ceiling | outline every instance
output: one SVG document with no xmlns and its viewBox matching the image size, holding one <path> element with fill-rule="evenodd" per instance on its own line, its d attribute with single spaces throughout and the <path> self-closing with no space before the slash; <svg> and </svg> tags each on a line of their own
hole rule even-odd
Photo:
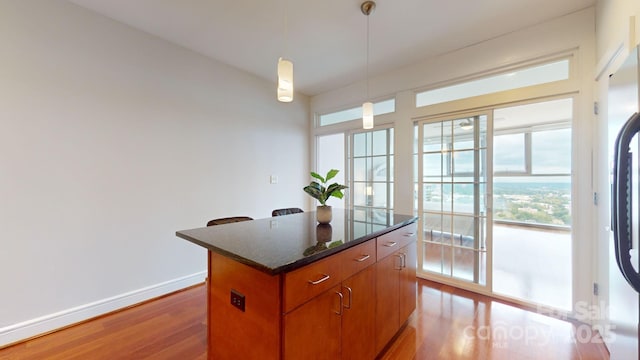
<svg viewBox="0 0 640 360">
<path fill-rule="evenodd" d="M 294 61 L 294 78 L 295 90 L 311 96 L 363 80 L 366 76 L 366 17 L 360 11 L 361 0 L 216 0 L 68 0 L 71 2 L 128 25 L 172 42 L 275 83 L 277 60 L 281 55 Z M 376 10 L 370 17 L 370 38 L 369 77 L 418 62 L 427 58 L 446 53 L 592 6 L 597 0 L 377 0 Z"/>
</svg>

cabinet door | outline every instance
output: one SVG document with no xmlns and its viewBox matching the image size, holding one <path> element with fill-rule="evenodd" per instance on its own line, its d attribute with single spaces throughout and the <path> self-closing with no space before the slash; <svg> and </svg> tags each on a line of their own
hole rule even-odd
<svg viewBox="0 0 640 360">
<path fill-rule="evenodd" d="M 341 317 L 343 303 L 339 285 L 326 291 L 284 316 L 284 358 L 293 360 L 306 359 L 321 359 L 334 360 L 340 357 L 341 335 Z"/>
<path fill-rule="evenodd" d="M 378 354 L 395 334 L 399 328 L 399 282 L 402 259 L 402 255 L 395 253 L 381 260 L 375 265 L 376 273 L 376 336 L 375 340 L 376 346 L 376 354 Z"/>
<path fill-rule="evenodd" d="M 416 242 L 412 242 L 400 251 L 400 252 L 403 257 L 402 269 L 400 272 L 400 279 L 399 318 L 400 323 L 403 324 L 416 308 L 416 279 L 417 257 Z"/>
<path fill-rule="evenodd" d="M 344 309 L 342 323 L 342 360 L 350 359 L 358 360 L 375 358 L 375 315 L 376 305 L 375 268 L 370 266 L 342 282 L 342 291 L 344 298 Z"/>
</svg>

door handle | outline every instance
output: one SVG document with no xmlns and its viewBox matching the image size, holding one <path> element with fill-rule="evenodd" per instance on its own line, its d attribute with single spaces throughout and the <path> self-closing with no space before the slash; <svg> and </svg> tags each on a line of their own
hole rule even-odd
<svg viewBox="0 0 640 360">
<path fill-rule="evenodd" d="M 338 291 L 334 292 L 339 296 L 340 302 L 339 311 L 334 311 L 337 315 L 341 316 L 343 312 L 343 300 L 344 298 L 342 293 Z"/>
<path fill-rule="evenodd" d="M 348 292 L 348 298 L 349 304 L 344 306 L 347 309 L 351 309 L 352 301 L 352 289 L 350 287 L 344 286 L 344 287 Z"/>
<path fill-rule="evenodd" d="M 400 253 L 401 259 L 401 268 L 406 268 L 406 254 L 404 253 Z"/>
<path fill-rule="evenodd" d="M 403 260 L 401 259 L 403 259 L 401 254 L 395 254 L 394 256 L 400 259 L 400 264 L 398 268 L 396 268 L 394 267 L 395 270 L 402 270 L 403 266 L 402 265 Z"/>
<path fill-rule="evenodd" d="M 630 143 L 636 133 L 640 132 L 640 114 L 636 113 L 623 125 L 615 141 L 614 156 L 612 207 L 612 226 L 614 235 L 615 255 L 618 266 L 622 274 L 627 281 L 636 292 L 640 292 L 640 274 L 635 270 L 631 261 L 630 251 L 633 247 L 632 238 L 632 221 L 633 217 L 632 210 L 632 190 L 633 182 L 632 178 L 633 170 L 633 160 L 632 155 L 629 150 Z"/>
</svg>

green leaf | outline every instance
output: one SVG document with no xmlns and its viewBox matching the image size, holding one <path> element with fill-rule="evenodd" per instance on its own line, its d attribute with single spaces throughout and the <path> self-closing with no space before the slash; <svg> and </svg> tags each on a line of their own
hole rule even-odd
<svg viewBox="0 0 640 360">
<path fill-rule="evenodd" d="M 311 176 L 319 180 L 323 183 L 327 183 L 325 182 L 329 179 L 326 180 L 320 175 L 314 172 L 310 172 Z"/>
<path fill-rule="evenodd" d="M 331 242 L 328 246 L 329 249 L 339 246 L 343 244 L 343 241 L 341 240 L 336 240 L 338 241 Z"/>
<path fill-rule="evenodd" d="M 333 178 L 338 174 L 339 170 L 335 169 L 331 169 L 327 174 L 326 177 L 325 182 L 327 182 L 331 179 Z"/>
<path fill-rule="evenodd" d="M 303 190 L 312 197 L 318 200 L 320 200 L 323 196 L 323 192 L 321 191 L 317 188 L 310 185 L 305 187 L 304 186 Z"/>
<path fill-rule="evenodd" d="M 327 195 L 327 198 L 331 196 L 333 196 L 339 199 L 343 199 L 343 195 L 342 190 L 348 188 L 347 186 L 338 184 L 339 183 L 334 183 L 329 186 L 326 191 Z"/>
<path fill-rule="evenodd" d="M 311 196 L 316 199 L 324 206 L 328 196 L 329 196 L 326 191 L 325 187 L 314 181 L 315 182 L 312 182 L 307 186 L 302 189 Z"/>
<path fill-rule="evenodd" d="M 342 199 L 344 195 L 343 195 L 342 191 L 338 190 L 335 191 L 330 194 L 330 195 L 335 197 L 339 199 Z"/>
</svg>

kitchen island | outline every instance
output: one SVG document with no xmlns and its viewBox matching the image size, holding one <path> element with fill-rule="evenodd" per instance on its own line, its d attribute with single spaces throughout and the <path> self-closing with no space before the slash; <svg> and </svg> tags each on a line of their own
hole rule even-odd
<svg viewBox="0 0 640 360">
<path fill-rule="evenodd" d="M 332 225 L 317 225 L 315 212 L 309 212 L 181 231 L 176 235 L 208 249 L 208 351 L 210 359 L 372 359 L 383 350 L 416 307 L 416 217 L 380 211 L 358 211 L 333 208 Z"/>
</svg>

